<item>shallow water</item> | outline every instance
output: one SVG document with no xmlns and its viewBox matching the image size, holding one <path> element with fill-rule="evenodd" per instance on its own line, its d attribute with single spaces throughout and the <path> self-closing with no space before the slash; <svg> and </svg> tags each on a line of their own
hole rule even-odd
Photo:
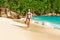
<svg viewBox="0 0 60 40">
<path fill-rule="evenodd" d="M 34 16 L 33 15 L 32 20 L 36 22 L 42 23 L 42 22 L 47 26 L 55 28 L 59 28 L 60 30 L 60 16 Z"/>
</svg>

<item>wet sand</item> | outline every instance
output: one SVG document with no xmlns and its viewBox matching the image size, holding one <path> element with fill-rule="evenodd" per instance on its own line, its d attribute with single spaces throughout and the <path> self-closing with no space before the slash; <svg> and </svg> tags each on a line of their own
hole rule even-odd
<svg viewBox="0 0 60 40">
<path fill-rule="evenodd" d="M 45 28 L 41 26 L 43 25 L 39 26 L 38 24 L 35 24 L 31 23 L 30 28 L 26 28 L 19 25 L 14 24 L 16 25 L 13 25 L 9 22 L 13 21 L 15 22 L 16 20 L 15 21 L 13 20 L 10 21 L 10 18 L 8 22 L 5 18 L 0 18 L 0 40 L 60 40 L 60 30 L 57 29 Z M 23 23 L 24 24 L 22 20 L 20 23 Z M 17 24 L 18 22 L 19 22 L 18 20 Z M 2 19 L 3 19 L 3 20 L 2 21 Z M 14 22 L 12 22 L 12 23 L 13 23 Z"/>
</svg>

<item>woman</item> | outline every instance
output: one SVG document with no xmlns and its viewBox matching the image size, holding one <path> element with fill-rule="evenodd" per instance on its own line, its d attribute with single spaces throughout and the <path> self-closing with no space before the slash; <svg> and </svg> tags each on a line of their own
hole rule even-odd
<svg viewBox="0 0 60 40">
<path fill-rule="evenodd" d="M 26 23 L 28 28 L 30 26 L 30 22 L 32 17 L 32 12 L 31 14 L 30 9 L 28 9 L 28 12 L 26 14 Z"/>
</svg>

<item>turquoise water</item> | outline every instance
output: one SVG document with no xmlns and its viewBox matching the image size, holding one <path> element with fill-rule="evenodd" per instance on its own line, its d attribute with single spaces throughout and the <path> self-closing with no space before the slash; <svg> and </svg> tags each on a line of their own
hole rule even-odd
<svg viewBox="0 0 60 40">
<path fill-rule="evenodd" d="M 59 28 L 60 30 L 60 16 L 33 16 L 32 19 L 36 22 L 45 22 L 43 23 L 48 24 L 46 25 L 54 28 Z"/>
</svg>

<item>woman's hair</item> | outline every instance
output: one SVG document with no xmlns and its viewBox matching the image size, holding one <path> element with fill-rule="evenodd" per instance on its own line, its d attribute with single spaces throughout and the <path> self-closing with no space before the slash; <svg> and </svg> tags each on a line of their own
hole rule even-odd
<svg viewBox="0 0 60 40">
<path fill-rule="evenodd" d="M 31 11 L 30 10 L 30 9 L 31 8 L 27 9 L 27 12 Z"/>
</svg>

